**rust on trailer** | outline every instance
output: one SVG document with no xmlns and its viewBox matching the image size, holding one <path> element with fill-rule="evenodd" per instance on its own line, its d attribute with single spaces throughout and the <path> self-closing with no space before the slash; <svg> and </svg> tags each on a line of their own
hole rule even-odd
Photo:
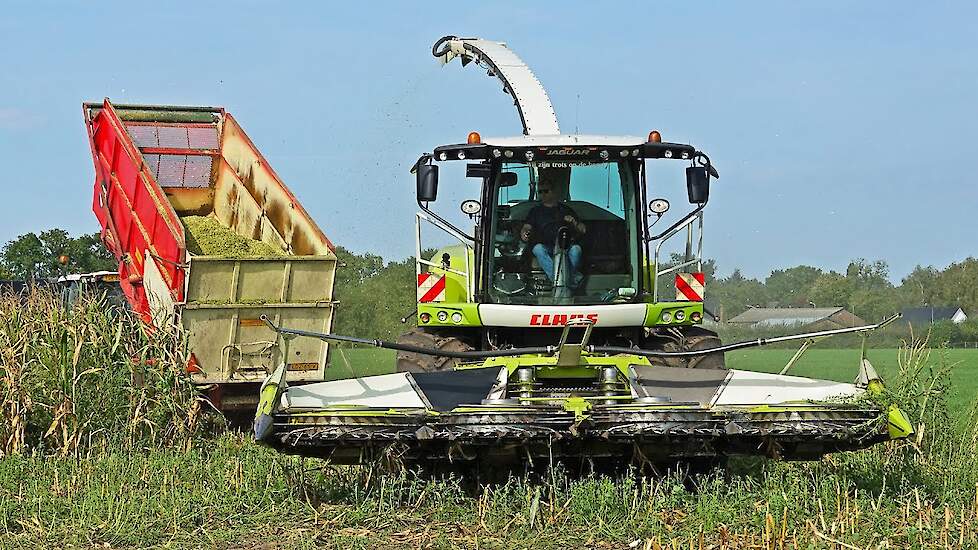
<svg viewBox="0 0 978 550">
<path fill-rule="evenodd" d="M 336 259 L 333 246 L 234 119 L 223 108 L 149 105 L 114 105 L 107 99 L 100 103 L 85 103 L 83 109 L 96 169 L 93 209 L 103 228 L 102 238 L 119 262 L 120 284 L 134 310 L 149 324 L 180 323 L 187 329 L 189 346 L 195 361 L 194 379 L 201 384 L 253 383 L 279 364 L 295 364 L 290 381 L 322 381 L 328 350 L 327 345 L 279 341 L 259 319 L 263 315 L 316 330 L 328 331 L 332 322 L 332 291 Z M 209 217 L 239 237 L 264 243 L 283 252 L 284 256 L 260 254 L 246 257 L 196 254 L 189 251 L 182 219 L 191 216 Z"/>
</svg>

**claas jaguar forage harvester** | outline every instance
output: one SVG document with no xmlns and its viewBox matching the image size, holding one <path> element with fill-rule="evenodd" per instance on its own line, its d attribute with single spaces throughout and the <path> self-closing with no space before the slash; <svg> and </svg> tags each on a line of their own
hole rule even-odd
<svg viewBox="0 0 978 550">
<path fill-rule="evenodd" d="M 857 449 L 910 435 L 914 430 L 900 409 L 883 401 L 881 380 L 863 357 L 853 384 L 725 368 L 724 352 L 778 341 L 819 339 L 846 332 L 866 332 L 882 327 L 884 323 L 724 345 L 703 323 L 712 315 L 703 308 L 702 224 L 712 181 L 720 177 L 707 154 L 692 145 L 668 142 L 655 130 L 642 137 L 562 134 L 547 93 L 529 68 L 502 43 L 446 36 L 436 43 L 432 52 L 445 63 L 457 58 L 484 68 L 512 96 L 523 124 L 523 135 L 494 138 L 471 132 L 464 143 L 439 146 L 413 164 L 419 210 L 415 218 L 418 297 L 416 326 L 395 343 L 305 331 L 266 321 L 283 339 L 312 337 L 397 350 L 397 373 L 290 387 L 281 368 L 265 381 L 255 423 L 256 439 L 288 453 L 329 458 L 338 463 L 363 463 L 388 457 L 407 464 L 490 464 L 588 460 L 620 464 L 721 458 L 734 454 L 763 455 L 792 459 L 814 459 L 831 452 Z M 460 204 L 475 226 L 468 232 L 436 211 L 440 164 L 465 162 L 465 175 L 482 183 L 478 194 Z M 677 184 L 667 178 L 653 179 L 649 166 L 657 163 L 675 166 L 684 172 L 689 211 L 657 229 L 670 204 L 649 194 Z M 422 229 L 432 227 L 456 242 L 423 258 Z M 681 253 L 666 259 L 664 244 L 678 241 Z"/>
</svg>

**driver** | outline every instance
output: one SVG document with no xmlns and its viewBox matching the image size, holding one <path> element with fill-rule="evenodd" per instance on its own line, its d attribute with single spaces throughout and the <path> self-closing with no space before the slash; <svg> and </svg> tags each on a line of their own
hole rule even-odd
<svg viewBox="0 0 978 550">
<path fill-rule="evenodd" d="M 553 255 L 558 232 L 562 226 L 570 228 L 580 236 L 586 232 L 586 226 L 578 220 L 573 210 L 567 205 L 558 201 L 552 182 L 541 177 L 537 190 L 542 203 L 531 209 L 520 232 L 520 238 L 525 242 L 532 244 L 532 252 L 550 281 L 554 282 L 555 276 Z M 581 246 L 575 243 L 568 247 L 566 252 L 570 265 L 571 274 L 570 279 L 571 287 L 578 287 L 583 277 L 579 270 L 582 254 Z"/>
</svg>

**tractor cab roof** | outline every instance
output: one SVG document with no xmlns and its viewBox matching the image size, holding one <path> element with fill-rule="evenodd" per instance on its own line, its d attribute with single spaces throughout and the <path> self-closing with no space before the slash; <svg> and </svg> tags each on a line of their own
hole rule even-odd
<svg viewBox="0 0 978 550">
<path fill-rule="evenodd" d="M 602 161 L 610 159 L 625 159 L 634 158 L 690 160 L 697 156 L 698 151 L 691 145 L 650 141 L 645 138 L 633 136 L 581 135 L 573 134 L 551 135 L 524 135 L 508 137 L 492 137 L 484 139 L 474 132 L 469 137 L 469 143 L 440 146 L 434 149 L 433 158 L 439 161 L 474 159 L 479 160 L 495 159 L 521 161 L 570 159 Z"/>
</svg>

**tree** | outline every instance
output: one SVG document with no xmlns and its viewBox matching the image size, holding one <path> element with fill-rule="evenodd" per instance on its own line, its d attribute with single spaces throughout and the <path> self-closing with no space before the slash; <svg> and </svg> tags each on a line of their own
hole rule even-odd
<svg viewBox="0 0 978 550">
<path fill-rule="evenodd" d="M 720 303 L 722 312 L 717 312 L 725 321 L 745 311 L 750 306 L 765 306 L 769 300 L 768 294 L 764 284 L 755 279 L 746 278 L 739 269 L 735 269 L 729 277 L 718 279 L 706 290 L 711 301 L 716 301 Z"/>
<path fill-rule="evenodd" d="M 902 280 L 900 287 L 898 287 L 901 301 L 908 306 L 916 307 L 934 303 L 934 299 L 938 291 L 938 283 L 941 272 L 932 266 L 924 267 L 917 265 L 911 273 Z"/>
<path fill-rule="evenodd" d="M 352 258 L 354 268 L 370 275 L 358 280 L 349 276 L 344 283 L 337 276 L 336 296 L 340 304 L 334 326 L 335 333 L 362 337 L 392 340 L 408 329 L 410 325 L 401 323 L 400 319 L 412 313 L 416 307 L 416 282 L 414 257 L 410 257 L 398 262 L 390 262 L 384 265 L 381 257 L 368 254 Z M 380 267 L 374 270 L 376 259 L 381 262 Z"/>
<path fill-rule="evenodd" d="M 891 289 L 855 289 L 852 294 L 848 306 L 850 312 L 869 322 L 875 322 L 899 312 L 902 309 L 898 293 Z"/>
<path fill-rule="evenodd" d="M 822 270 L 811 266 L 802 265 L 782 270 L 775 270 L 765 279 L 765 284 L 769 297 L 781 307 L 807 307 L 811 299 L 810 294 L 815 282 L 822 273 Z"/>
<path fill-rule="evenodd" d="M 812 302 L 821 307 L 848 307 L 852 296 L 853 290 L 852 283 L 847 277 L 833 271 L 818 276 L 813 285 L 810 296 Z"/>
<path fill-rule="evenodd" d="M 337 290 L 344 289 L 351 285 L 358 284 L 378 274 L 384 267 L 384 259 L 380 256 L 368 253 L 360 255 L 354 254 L 343 247 L 337 245 L 335 252 L 338 264 L 335 280 L 335 286 Z"/>
<path fill-rule="evenodd" d="M 929 305 L 938 306 L 961 306 L 968 315 L 978 315 L 978 285 L 975 284 L 978 279 L 978 259 L 970 257 L 961 262 L 952 263 L 939 276 L 936 285 L 936 290 Z"/>
<path fill-rule="evenodd" d="M 117 267 L 115 261 L 102 244 L 97 234 L 86 234 L 72 239 L 65 230 L 56 228 L 44 231 L 39 234 L 29 233 L 22 235 L 6 244 L 0 257 L 0 266 L 7 276 L 18 279 L 51 278 L 67 273 L 80 273 L 104 270 L 111 270 Z M 59 259 L 64 255 L 67 259 L 67 263 L 62 265 Z"/>
<path fill-rule="evenodd" d="M 847 268 L 846 277 L 850 281 L 854 288 L 863 289 L 888 289 L 893 287 L 888 278 L 889 274 L 889 269 L 888 265 L 885 261 L 879 260 L 873 262 L 869 262 L 862 258 L 851 261 Z"/>
</svg>

